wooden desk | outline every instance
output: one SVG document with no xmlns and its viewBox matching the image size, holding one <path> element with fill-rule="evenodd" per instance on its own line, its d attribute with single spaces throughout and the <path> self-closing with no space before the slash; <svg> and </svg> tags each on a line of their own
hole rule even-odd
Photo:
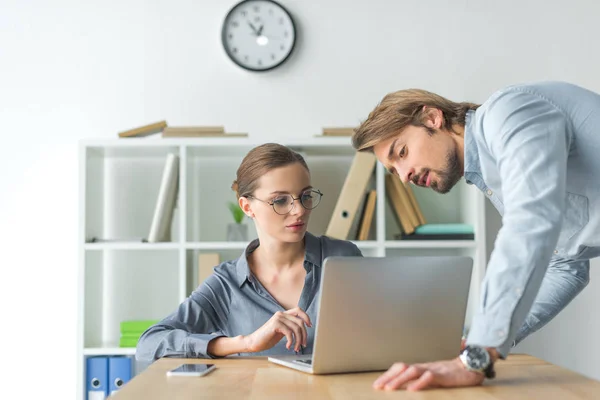
<svg viewBox="0 0 600 400">
<path fill-rule="evenodd" d="M 600 383 L 530 356 L 524 355 L 511 355 L 508 360 L 497 363 L 497 379 L 480 387 L 457 389 L 438 389 L 419 392 L 409 392 L 403 391 L 389 392 L 373 390 L 371 385 L 380 373 L 368 373 L 314 376 L 270 363 L 264 358 L 223 359 L 214 361 L 199 359 L 160 359 L 127 384 L 112 398 L 116 400 L 137 399 L 288 399 L 388 399 L 392 398 L 407 399 L 435 399 L 484 400 L 507 399 L 511 400 L 528 399 L 559 400 L 582 399 L 600 399 Z M 205 377 L 166 377 L 166 371 L 184 363 L 205 363 L 214 362 L 218 369 Z"/>
</svg>

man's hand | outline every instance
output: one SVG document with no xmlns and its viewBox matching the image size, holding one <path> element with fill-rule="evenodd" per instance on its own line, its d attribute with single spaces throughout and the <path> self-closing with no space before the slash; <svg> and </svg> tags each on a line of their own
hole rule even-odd
<svg viewBox="0 0 600 400">
<path fill-rule="evenodd" d="M 287 338 L 286 348 L 291 349 L 293 346 L 295 351 L 300 351 L 300 346 L 307 346 L 307 336 L 306 326 L 312 327 L 312 324 L 307 314 L 301 309 L 297 307 L 286 311 L 275 313 L 264 325 L 248 336 L 244 337 L 246 352 L 260 352 L 271 348 L 277 344 L 283 337 Z"/>
<path fill-rule="evenodd" d="M 484 375 L 476 372 L 468 371 L 464 366 L 458 357 L 453 360 L 411 365 L 403 363 L 396 363 L 391 367 L 374 382 L 373 387 L 376 389 L 388 390 L 405 389 L 411 391 L 415 391 L 428 388 L 447 387 L 455 387 L 476 386 L 481 384 L 485 378 Z"/>
</svg>

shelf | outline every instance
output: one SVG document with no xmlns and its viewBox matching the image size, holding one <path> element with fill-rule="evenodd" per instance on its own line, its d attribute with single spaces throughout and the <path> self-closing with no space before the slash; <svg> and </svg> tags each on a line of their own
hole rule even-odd
<svg viewBox="0 0 600 400">
<path fill-rule="evenodd" d="M 185 244 L 185 249 L 188 250 L 242 250 L 246 248 L 249 242 L 190 242 Z M 377 248 L 378 246 L 377 241 L 351 241 L 355 244 L 360 248 L 368 249 L 369 248 Z"/>
<path fill-rule="evenodd" d="M 426 240 L 422 241 L 412 240 L 394 240 L 390 241 L 385 241 L 385 248 L 404 248 L 408 249 L 423 248 L 475 248 L 477 245 L 476 241 L 472 240 Z"/>
<path fill-rule="evenodd" d="M 104 243 L 87 243 L 83 246 L 85 250 L 172 250 L 179 249 L 180 245 L 179 243 L 167 242 L 159 243 L 125 242 L 106 242 Z"/>
<path fill-rule="evenodd" d="M 112 346 L 105 346 L 107 347 L 101 346 L 103 347 L 86 347 L 83 352 L 84 355 L 92 356 L 97 355 L 135 355 L 136 348 L 124 348 Z"/>
<path fill-rule="evenodd" d="M 233 242 L 216 241 L 212 242 L 189 242 L 184 244 L 176 243 L 149 243 L 127 242 L 101 243 L 86 243 L 84 248 L 91 251 L 106 250 L 176 250 L 182 247 L 186 250 L 244 250 L 247 246 L 249 242 Z M 437 240 L 420 241 L 406 240 L 391 240 L 384 242 L 384 248 L 472 248 L 476 247 L 476 241 L 472 240 L 455 240 L 451 241 Z M 351 241 L 361 249 L 375 249 L 379 247 L 378 241 Z"/>
<path fill-rule="evenodd" d="M 246 248 L 249 242 L 220 242 L 216 241 L 214 242 L 189 242 L 184 245 L 187 250 L 242 250 Z"/>
</svg>

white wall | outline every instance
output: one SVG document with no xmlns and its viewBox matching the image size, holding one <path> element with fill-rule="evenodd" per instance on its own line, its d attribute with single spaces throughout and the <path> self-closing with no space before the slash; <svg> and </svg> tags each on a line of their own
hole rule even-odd
<svg viewBox="0 0 600 400">
<path fill-rule="evenodd" d="M 20 365 L 38 355 L 55 365 L 64 387 L 75 386 L 76 244 L 77 210 L 77 140 L 85 138 L 112 138 L 122 130 L 165 118 L 170 124 L 223 124 L 230 131 L 241 131 L 268 140 L 317 134 L 323 125 L 349 125 L 359 123 L 386 92 L 409 87 L 425 88 L 457 100 L 483 101 L 492 91 L 504 85 L 527 80 L 565 79 L 600 91 L 600 55 L 593 44 L 600 35 L 600 3 L 592 0 L 544 1 L 431 0 L 426 2 L 374 0 L 362 4 L 339 0 L 312 1 L 282 0 L 296 18 L 300 33 L 297 50 L 285 67 L 266 74 L 246 73 L 227 60 L 220 43 L 220 24 L 233 1 L 193 0 L 148 1 L 0 0 L 0 127 L 2 136 L 0 215 L 0 255 L 3 358 Z M 592 360 L 600 356 L 600 345 L 592 340 L 599 332 L 599 316 L 590 306 L 599 302 L 600 294 L 592 285 L 555 326 L 537 336 L 544 342 L 531 348 L 537 354 L 592 376 Z M 38 376 L 35 390 L 57 387 L 53 375 Z M 28 375 L 17 374 L 16 388 L 31 388 Z M 560 344 L 563 350 L 550 350 Z"/>
</svg>

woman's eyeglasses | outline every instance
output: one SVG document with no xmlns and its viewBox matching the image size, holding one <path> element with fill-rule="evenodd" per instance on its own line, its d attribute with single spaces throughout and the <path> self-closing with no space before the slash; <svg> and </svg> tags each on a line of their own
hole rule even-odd
<svg viewBox="0 0 600 400">
<path fill-rule="evenodd" d="M 289 194 L 278 195 L 270 201 L 265 201 L 250 195 L 244 197 L 252 198 L 272 206 L 273 210 L 280 215 L 285 215 L 289 213 L 293 210 L 295 201 L 299 200 L 301 205 L 307 210 L 311 210 L 317 207 L 319 204 L 323 195 L 318 189 L 305 190 L 298 198 L 295 198 Z"/>
</svg>

